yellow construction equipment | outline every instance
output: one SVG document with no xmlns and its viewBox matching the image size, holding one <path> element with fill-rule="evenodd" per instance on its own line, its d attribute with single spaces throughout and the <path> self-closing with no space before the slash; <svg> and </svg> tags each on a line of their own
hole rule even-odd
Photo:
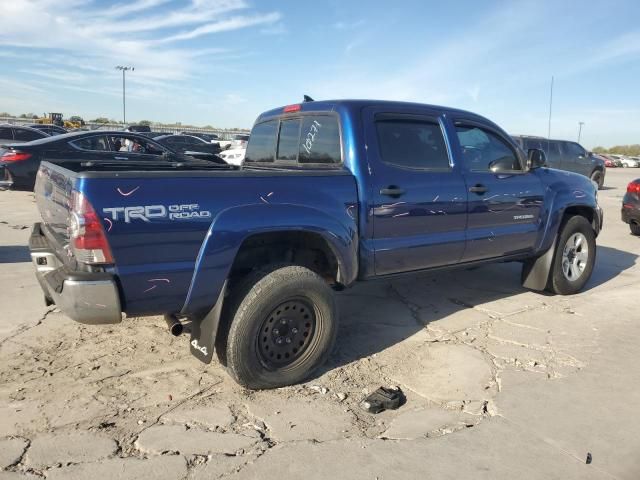
<svg viewBox="0 0 640 480">
<path fill-rule="evenodd" d="M 45 113 L 43 117 L 36 119 L 36 124 L 52 124 L 60 126 L 64 126 L 63 118 L 62 113 L 49 113 L 48 116 Z"/>
</svg>

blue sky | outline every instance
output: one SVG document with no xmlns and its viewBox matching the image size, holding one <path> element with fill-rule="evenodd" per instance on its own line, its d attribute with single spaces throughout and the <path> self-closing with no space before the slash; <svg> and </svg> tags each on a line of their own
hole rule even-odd
<svg viewBox="0 0 640 480">
<path fill-rule="evenodd" d="M 0 110 L 14 113 L 60 111 L 69 116 L 121 118 L 121 76 L 113 67 L 119 64 L 136 66 L 127 77 L 127 117 L 131 120 L 145 119 L 227 127 L 249 127 L 261 111 L 300 100 L 305 93 L 317 98 L 372 98 L 406 100 L 454 106 L 486 115 L 511 133 L 546 135 L 550 76 L 555 75 L 552 137 L 576 139 L 579 121 L 585 122 L 582 138 L 586 146 L 640 143 L 640 3 L 636 0 L 582 1 L 432 1 L 319 0 L 312 2 L 292 0 L 13 0 L 0 2 Z"/>
</svg>

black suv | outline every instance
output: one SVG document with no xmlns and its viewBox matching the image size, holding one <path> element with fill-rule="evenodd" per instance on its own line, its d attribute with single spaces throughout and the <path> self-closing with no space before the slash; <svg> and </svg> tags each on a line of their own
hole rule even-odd
<svg viewBox="0 0 640 480">
<path fill-rule="evenodd" d="M 569 171 L 581 174 L 590 178 L 597 183 L 599 189 L 603 187 L 605 176 L 605 165 L 603 160 L 594 156 L 579 144 L 575 142 L 562 140 L 549 140 L 543 137 L 525 136 L 512 136 L 516 143 L 526 151 L 529 149 L 540 149 L 544 151 L 546 155 L 546 166 L 556 169 Z"/>
</svg>

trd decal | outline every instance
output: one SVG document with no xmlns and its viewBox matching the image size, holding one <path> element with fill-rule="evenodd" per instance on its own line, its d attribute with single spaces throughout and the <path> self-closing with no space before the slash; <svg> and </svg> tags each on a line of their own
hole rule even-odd
<svg viewBox="0 0 640 480">
<path fill-rule="evenodd" d="M 123 221 L 128 224 L 137 219 L 146 222 L 150 222 L 155 219 L 183 220 L 196 219 L 206 219 L 211 218 L 211 211 L 200 210 L 199 204 L 186 204 L 184 205 L 153 205 L 103 208 L 103 213 L 106 215 L 105 220 L 114 221 Z"/>
</svg>

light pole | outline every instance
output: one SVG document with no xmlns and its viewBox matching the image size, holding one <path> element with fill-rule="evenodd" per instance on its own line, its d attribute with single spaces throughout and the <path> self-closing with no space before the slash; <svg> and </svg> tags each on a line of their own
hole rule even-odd
<svg viewBox="0 0 640 480">
<path fill-rule="evenodd" d="M 122 71 L 122 81 L 123 103 L 123 123 L 126 127 L 126 113 L 125 92 L 125 72 L 131 70 L 129 71 L 134 71 L 134 67 L 130 66 L 123 66 L 119 65 L 115 67 L 115 68 Z"/>
<path fill-rule="evenodd" d="M 584 124 L 584 122 L 580 121 L 579 124 L 578 141 L 578 143 L 580 143 L 582 127 Z"/>
</svg>

